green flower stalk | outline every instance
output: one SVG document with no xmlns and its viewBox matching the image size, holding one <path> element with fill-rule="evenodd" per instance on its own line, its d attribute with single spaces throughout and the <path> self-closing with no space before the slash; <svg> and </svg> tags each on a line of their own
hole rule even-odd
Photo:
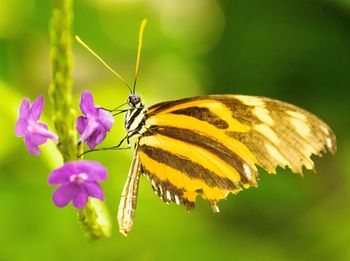
<svg viewBox="0 0 350 261">
<path fill-rule="evenodd" d="M 52 81 L 49 90 L 49 94 L 53 107 L 53 122 L 59 138 L 58 148 L 65 162 L 79 160 L 77 155 L 81 153 L 82 147 L 77 145 L 77 134 L 75 126 L 76 117 L 74 109 L 72 107 L 72 33 L 72 20 L 73 16 L 71 0 L 53 0 L 53 12 L 50 25 L 51 51 L 52 77 Z M 108 237 L 111 232 L 111 227 L 108 214 L 103 203 L 99 201 L 90 198 L 89 202 L 83 210 L 78 210 L 78 219 L 84 230 L 89 237 L 93 239 Z"/>
<path fill-rule="evenodd" d="M 52 78 L 52 82 L 49 91 L 50 98 L 53 105 L 53 121 L 59 137 L 59 144 L 58 148 L 62 155 L 65 162 L 75 160 L 77 159 L 78 151 L 75 127 L 75 113 L 71 106 L 72 100 L 72 50 L 71 29 L 72 17 L 71 0 L 53 0 L 53 13 L 50 26 L 51 50 Z"/>
</svg>

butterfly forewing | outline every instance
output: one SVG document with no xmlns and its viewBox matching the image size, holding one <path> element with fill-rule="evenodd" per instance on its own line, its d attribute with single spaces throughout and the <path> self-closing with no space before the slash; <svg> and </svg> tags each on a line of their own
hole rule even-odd
<svg viewBox="0 0 350 261">
<path fill-rule="evenodd" d="M 326 148 L 332 152 L 336 151 L 336 137 L 330 128 L 313 114 L 287 103 L 267 98 L 235 95 L 218 95 L 198 97 L 161 103 L 150 107 L 145 114 L 145 130 L 141 135 L 137 148 L 143 172 L 150 178 L 154 191 L 167 202 L 171 201 L 192 208 L 198 194 L 209 201 L 215 210 L 217 201 L 227 196 L 230 192 L 235 193 L 250 186 L 256 186 L 258 177 L 257 165 L 271 173 L 275 173 L 277 167 L 288 167 L 294 172 L 302 174 L 302 168 L 313 169 L 314 165 L 310 158 L 312 154 L 319 155 Z"/>
</svg>

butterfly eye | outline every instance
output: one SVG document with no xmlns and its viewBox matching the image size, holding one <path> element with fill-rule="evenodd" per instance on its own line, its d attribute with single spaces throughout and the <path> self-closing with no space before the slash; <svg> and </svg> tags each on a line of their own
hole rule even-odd
<svg viewBox="0 0 350 261">
<path fill-rule="evenodd" d="M 133 106 L 135 106 L 142 101 L 141 100 L 141 99 L 139 95 L 135 94 L 130 94 L 128 98 L 128 103 Z"/>
</svg>

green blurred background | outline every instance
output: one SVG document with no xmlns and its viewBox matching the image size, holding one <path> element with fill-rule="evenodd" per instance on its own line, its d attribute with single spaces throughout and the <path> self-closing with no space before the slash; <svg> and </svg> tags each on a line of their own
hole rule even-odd
<svg viewBox="0 0 350 261">
<path fill-rule="evenodd" d="M 251 0 L 190 0 L 77 0 L 74 4 L 74 31 L 130 82 L 133 76 L 139 24 L 143 17 L 148 18 L 138 84 L 137 88 L 148 105 L 170 99 L 214 93 L 234 93 L 266 96 L 290 102 L 314 113 L 323 119 L 334 129 L 338 139 L 338 151 L 336 155 L 316 159 L 318 174 L 307 174 L 304 178 L 280 171 L 280 176 L 263 175 L 258 189 L 248 190 L 219 203 L 221 214 L 213 214 L 205 201 L 199 200 L 194 212 L 190 214 L 182 207 L 164 204 L 153 192 L 147 179 L 141 178 L 138 207 L 133 230 L 126 239 L 118 233 L 116 218 L 117 207 L 132 156 L 132 151 L 106 152 L 90 154 L 86 158 L 100 160 L 109 170 L 109 179 L 103 184 L 107 204 L 112 216 L 114 233 L 110 239 L 91 242 L 84 236 L 76 221 L 76 214 L 72 206 L 61 209 L 56 208 L 51 201 L 52 187 L 47 187 L 47 176 L 58 160 L 52 144 L 44 145 L 42 157 L 30 157 L 22 141 L 13 135 L 19 102 L 24 97 L 34 98 L 44 93 L 46 102 L 44 121 L 50 122 L 51 110 L 47 94 L 50 78 L 48 22 L 52 11 L 50 1 L 34 0 L 0 0 L 0 238 L 0 260 L 253 260 L 350 260 L 350 137 L 349 133 L 350 121 L 350 0 L 344 0 Z M 85 50 L 75 43 L 74 50 L 74 89 L 76 106 L 82 89 L 90 89 L 94 94 L 98 105 L 112 107 L 123 103 L 128 93 L 126 87 Z M 122 117 L 117 117 L 116 124 L 104 145 L 114 145 L 124 134 Z"/>
</svg>

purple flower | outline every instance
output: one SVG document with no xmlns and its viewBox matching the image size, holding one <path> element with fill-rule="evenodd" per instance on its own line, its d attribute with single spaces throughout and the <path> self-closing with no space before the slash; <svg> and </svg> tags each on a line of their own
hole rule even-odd
<svg viewBox="0 0 350 261">
<path fill-rule="evenodd" d="M 77 129 L 81 136 L 79 140 L 79 143 L 86 141 L 90 149 L 96 148 L 94 147 L 103 141 L 105 137 L 107 132 L 111 129 L 114 123 L 114 118 L 110 113 L 103 109 L 94 106 L 94 102 L 92 94 L 88 91 L 84 91 L 81 95 L 80 106 L 81 111 L 85 116 L 79 116 L 76 123 Z"/>
<path fill-rule="evenodd" d="M 104 197 L 102 190 L 97 181 L 104 181 L 107 177 L 107 172 L 106 168 L 97 162 L 85 160 L 73 162 L 68 162 L 59 168 L 52 171 L 48 178 L 48 185 L 62 185 L 53 192 L 53 201 L 57 207 L 65 207 L 71 200 L 75 208 L 81 209 L 84 208 L 87 203 L 89 195 L 91 197 L 97 198 L 103 201 Z"/>
<path fill-rule="evenodd" d="M 57 135 L 49 131 L 47 126 L 45 124 L 38 122 L 42 112 L 43 106 L 43 96 L 39 96 L 33 103 L 30 107 L 30 101 L 27 97 L 21 103 L 19 111 L 19 117 L 16 124 L 15 133 L 17 137 L 24 137 L 24 142 L 30 154 L 40 154 L 40 149 L 39 151 L 38 145 L 44 144 L 48 139 L 52 139 L 55 142 L 59 141 Z"/>
</svg>

